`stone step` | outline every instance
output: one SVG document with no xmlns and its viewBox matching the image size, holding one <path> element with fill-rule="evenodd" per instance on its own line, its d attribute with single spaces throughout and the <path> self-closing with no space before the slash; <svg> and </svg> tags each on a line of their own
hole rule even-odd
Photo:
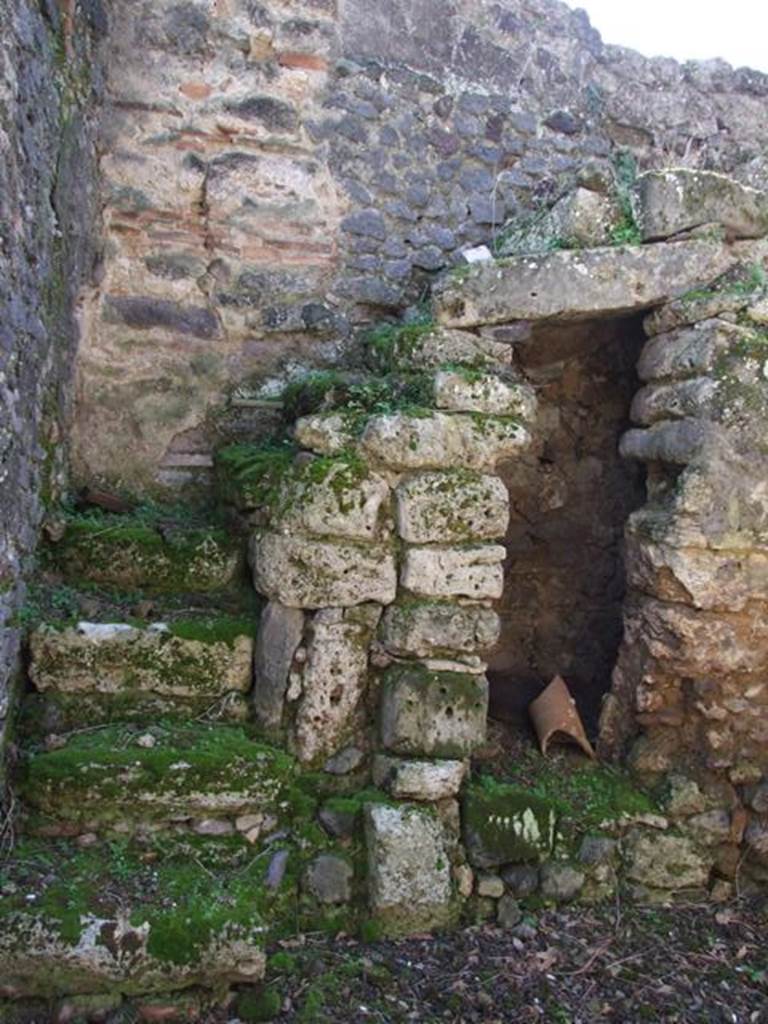
<svg viewBox="0 0 768 1024">
<path fill-rule="evenodd" d="M 278 899 L 278 887 L 272 889 L 264 882 L 268 862 L 252 866 L 253 850 L 245 841 L 240 848 L 213 843 L 191 847 L 180 844 L 167 853 L 122 841 L 81 846 L 74 842 L 22 839 L 0 877 L 0 1019 L 3 999 L 89 995 L 129 996 L 145 993 L 170 992 L 194 986 L 221 991 L 230 984 L 259 981 L 264 975 L 265 916 Z"/>
<path fill-rule="evenodd" d="M 150 593 L 197 592 L 214 591 L 231 586 L 236 581 L 242 560 L 240 546 L 226 531 L 208 526 L 166 528 L 162 525 L 147 525 L 116 516 L 92 517 L 68 519 L 61 537 L 50 549 L 51 560 L 68 582 L 78 583 L 83 581 L 127 589 L 137 588 Z"/>
<path fill-rule="evenodd" d="M 295 777 L 295 763 L 285 752 L 253 740 L 244 727 L 195 723 L 180 726 L 166 723 L 150 727 L 115 725 L 75 733 L 61 748 L 26 754 L 15 789 L 25 808 L 22 828 L 33 834 L 74 836 L 93 833 L 147 835 L 162 831 L 190 831 L 205 835 L 228 835 L 246 831 L 253 842 L 260 832 L 277 829 L 290 809 L 289 789 Z"/>
<path fill-rule="evenodd" d="M 190 619 L 141 627 L 125 623 L 101 623 L 81 622 L 71 627 L 40 625 L 30 636 L 29 676 L 37 692 L 26 699 L 22 715 L 22 731 L 33 736 L 67 732 L 119 720 L 151 723 L 168 716 L 194 719 L 206 715 L 220 719 L 244 720 L 248 715 L 247 691 L 251 689 L 255 620 L 219 616 L 212 619 Z"/>
</svg>

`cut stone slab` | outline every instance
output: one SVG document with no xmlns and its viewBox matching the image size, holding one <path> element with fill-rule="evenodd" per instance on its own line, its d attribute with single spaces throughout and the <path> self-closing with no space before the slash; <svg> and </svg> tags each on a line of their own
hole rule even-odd
<svg viewBox="0 0 768 1024">
<path fill-rule="evenodd" d="M 461 597 L 480 600 L 501 598 L 503 591 L 503 563 L 507 551 L 499 545 L 469 545 L 455 548 L 435 547 L 413 547 L 407 549 L 401 568 L 401 585 L 414 595 L 432 598 L 444 598 Z"/>
<path fill-rule="evenodd" d="M 430 672 L 418 666 L 396 665 L 387 670 L 381 684 L 380 728 L 382 744 L 388 750 L 400 755 L 421 757 L 464 758 L 485 741 L 488 700 L 488 683 L 484 677 L 454 673 Z"/>
<path fill-rule="evenodd" d="M 705 857 L 689 837 L 659 832 L 648 832 L 633 830 L 625 840 L 623 854 L 627 877 L 649 888 L 671 890 L 705 887 L 708 882 L 712 859 Z"/>
<path fill-rule="evenodd" d="M 232 540 L 223 530 L 185 529 L 162 534 L 151 527 L 114 525 L 97 520 L 91 521 L 69 522 L 64 537 L 54 546 L 56 564 L 68 580 L 96 582 L 126 589 L 137 588 L 157 593 L 176 592 L 198 592 L 225 588 L 233 582 L 240 564 L 240 552 Z"/>
<path fill-rule="evenodd" d="M 536 408 L 536 395 L 531 387 L 522 383 L 508 382 L 490 373 L 482 374 L 474 370 L 440 370 L 435 377 L 435 403 L 438 408 L 452 412 L 474 412 L 491 415 L 512 416 L 527 421 L 533 418 Z"/>
<path fill-rule="evenodd" d="M 373 781 L 377 787 L 383 789 L 396 799 L 427 801 L 433 802 L 455 796 L 459 791 L 467 770 L 466 762 L 458 760 L 424 761 L 406 760 L 376 754 L 373 764 Z"/>
<path fill-rule="evenodd" d="M 335 543 L 266 532 L 253 536 L 250 551 L 254 574 L 254 587 L 262 594 L 289 607 L 302 608 L 346 607 L 369 602 L 391 604 L 396 595 L 396 574 L 394 556 L 389 547 L 341 542 Z"/>
<path fill-rule="evenodd" d="M 262 612 L 254 659 L 254 677 L 253 706 L 256 719 L 265 730 L 278 730 L 282 723 L 284 704 L 289 674 L 296 651 L 302 640 L 304 628 L 304 614 L 300 609 L 290 608 L 271 600 Z"/>
<path fill-rule="evenodd" d="M 388 651 L 396 655 L 424 658 L 457 652 L 464 654 L 476 654 L 490 649 L 497 641 L 500 634 L 500 618 L 493 609 L 424 600 L 391 605 L 385 612 L 380 632 L 381 639 Z"/>
<path fill-rule="evenodd" d="M 643 347 L 637 365 L 638 376 L 644 381 L 655 381 L 670 378 L 677 379 L 711 375 L 715 370 L 719 360 L 726 351 L 742 342 L 749 343 L 754 337 L 754 332 L 739 325 L 716 319 L 710 319 L 697 324 L 654 336 Z"/>
<path fill-rule="evenodd" d="M 243 692 L 250 689 L 252 678 L 253 639 L 248 635 L 235 636 L 230 640 L 215 640 L 216 632 L 211 627 L 211 640 L 186 639 L 160 623 L 143 629 L 126 624 L 108 624 L 80 622 L 77 626 L 61 630 L 45 625 L 37 628 L 30 637 L 30 677 L 38 691 L 64 694 L 87 693 L 133 696 L 143 692 L 172 697 L 204 697 L 210 701 L 229 692 Z M 222 619 L 213 624 L 226 624 L 228 620 Z"/>
<path fill-rule="evenodd" d="M 414 806 L 369 805 L 365 806 L 365 829 L 368 864 L 369 899 L 372 913 L 386 934 L 397 936 L 445 927 L 455 921 L 457 908 L 452 891 L 449 860 L 442 825 L 434 815 Z"/>
<path fill-rule="evenodd" d="M 473 266 L 461 280 L 447 280 L 435 296 L 435 311 L 439 322 L 449 327 L 472 327 L 513 321 L 550 319 L 567 320 L 615 316 L 660 305 L 715 278 L 744 258 L 742 249 L 717 242 L 698 240 L 648 246 L 607 247 L 589 250 L 559 250 L 543 256 L 521 256 L 490 264 L 486 263 Z"/>
<path fill-rule="evenodd" d="M 502 459 L 513 457 L 530 444 L 530 434 L 515 419 L 509 418 L 436 412 L 432 415 L 416 416 L 399 413 L 376 416 L 369 421 L 364 431 L 360 444 L 365 456 L 373 462 L 398 470 L 466 468 L 479 470 L 491 469 Z"/>
<path fill-rule="evenodd" d="M 500 478 L 464 470 L 427 472 L 408 477 L 399 484 L 395 492 L 398 534 L 406 541 L 417 544 L 458 542 L 499 538 L 505 535 L 509 520 L 509 497 L 506 487 Z"/>
<path fill-rule="evenodd" d="M 722 434 L 721 430 L 717 425 L 710 422 L 688 418 L 674 421 L 663 421 L 656 423 L 645 429 L 633 429 L 626 432 L 620 440 L 619 451 L 623 458 L 647 462 L 659 462 L 675 465 L 687 466 L 707 450 L 716 450 L 719 445 Z"/>
<path fill-rule="evenodd" d="M 381 613 L 379 605 L 363 605 L 353 609 L 324 609 L 317 612 L 312 621 L 312 636 L 302 674 L 302 697 L 296 715 L 294 738 L 295 751 L 300 761 L 307 763 L 323 761 L 346 746 L 360 722 L 367 681 L 369 646 Z"/>
<path fill-rule="evenodd" d="M 683 168 L 648 171 L 638 176 L 634 190 L 634 204 L 636 219 L 644 242 L 668 238 L 703 225 L 713 224 L 722 225 L 730 238 L 758 238 L 768 234 L 768 195 L 716 172 Z"/>
<path fill-rule="evenodd" d="M 352 896 L 351 885 L 354 873 L 352 866 L 345 860 L 338 856 L 330 854 L 321 854 L 310 865 L 306 874 L 305 884 L 309 893 L 322 904 L 336 905 L 349 902 Z"/>
<path fill-rule="evenodd" d="M 18 787 L 25 804 L 52 823 L 57 822 L 78 831 L 115 831 L 130 832 L 181 825 L 205 818 L 233 819 L 248 814 L 269 814 L 279 819 L 283 789 L 295 773 L 295 762 L 282 751 L 248 739 L 241 729 L 225 726 L 184 726 L 164 733 L 151 748 L 127 744 L 118 727 L 108 727 L 93 736 L 76 736 L 63 748 L 31 756 Z"/>
<path fill-rule="evenodd" d="M 768 554 L 760 552 L 720 552 L 697 548 L 677 548 L 653 542 L 628 532 L 626 539 L 625 558 L 628 584 L 642 592 L 666 601 L 680 602 L 698 609 L 709 610 L 742 611 L 751 601 L 764 601 L 768 588 Z"/>
<path fill-rule="evenodd" d="M 154 912 L 152 922 L 131 923 L 136 915 L 129 908 L 113 917 L 84 916 L 79 920 L 77 936 L 64 938 L 42 913 L 30 911 L 4 916 L 0 940 L 0 988 L 10 990 L 18 997 L 40 997 L 107 994 L 135 995 L 154 991 L 165 992 L 197 986 L 219 989 L 230 984 L 259 982 L 265 975 L 264 926 L 255 915 L 250 923 L 227 921 L 224 927 L 212 927 L 210 937 L 200 941 L 190 958 L 177 962 L 155 954 L 155 931 L 162 943 L 166 922 Z M 170 920 L 171 927 L 182 928 L 181 922 Z M 164 916 L 172 919 L 175 914 L 171 911 Z"/>
<path fill-rule="evenodd" d="M 416 340 L 408 340 L 399 344 L 393 358 L 396 367 L 408 371 L 415 369 L 438 369 L 448 363 L 461 363 L 476 367 L 481 366 L 510 365 L 512 361 L 512 348 L 504 343 L 481 337 L 468 332 L 443 328 L 439 328 L 420 335 Z"/>
<path fill-rule="evenodd" d="M 464 842 L 470 862 L 477 868 L 488 868 L 508 864 L 535 862 L 546 859 L 552 851 L 555 837 L 556 815 L 553 804 L 549 801 L 531 794 L 519 787 L 497 783 L 487 789 L 482 783 L 474 783 L 466 790 L 462 803 L 462 815 Z"/>
<path fill-rule="evenodd" d="M 352 540 L 368 541 L 380 539 L 384 522 L 384 510 L 389 498 L 389 486 L 383 478 L 370 472 L 362 462 L 339 457 L 329 467 L 324 459 L 321 475 L 317 474 L 315 461 L 300 465 L 285 478 L 279 490 L 271 520 L 274 529 L 285 534 L 305 534 L 324 538 L 335 537 Z"/>
</svg>

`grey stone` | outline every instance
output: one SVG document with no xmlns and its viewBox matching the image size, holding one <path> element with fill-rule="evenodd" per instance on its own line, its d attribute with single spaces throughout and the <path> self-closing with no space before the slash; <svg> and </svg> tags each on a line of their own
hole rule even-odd
<svg viewBox="0 0 768 1024">
<path fill-rule="evenodd" d="M 412 256 L 413 265 L 422 269 L 430 271 L 438 270 L 446 265 L 446 256 L 442 249 L 434 245 L 428 245 L 415 251 Z"/>
<path fill-rule="evenodd" d="M 515 928 L 521 921 L 523 916 L 522 911 L 517 901 L 510 894 L 503 894 L 498 902 L 497 909 L 497 921 L 500 927 L 507 929 Z"/>
<path fill-rule="evenodd" d="M 310 865 L 306 873 L 305 884 L 310 894 L 321 903 L 330 905 L 346 903 L 351 899 L 351 884 L 354 874 L 352 866 L 345 860 L 340 857 L 330 854 L 321 854 Z"/>
<path fill-rule="evenodd" d="M 327 760 L 323 768 L 324 772 L 334 775 L 345 775 L 357 769 L 363 762 L 365 755 L 363 751 L 356 747 L 352 746 L 342 750 Z"/>
<path fill-rule="evenodd" d="M 358 829 L 358 811 L 344 810 L 331 806 L 323 806 L 318 813 L 318 820 L 329 835 L 337 838 L 352 837 Z"/>
<path fill-rule="evenodd" d="M 578 134 L 582 129 L 583 125 L 582 121 L 567 110 L 557 110 L 549 115 L 544 122 L 545 125 L 554 131 L 569 135 Z"/>
<path fill-rule="evenodd" d="M 304 627 L 304 613 L 299 609 L 287 607 L 272 601 L 267 603 L 262 613 L 254 658 L 254 678 L 253 705 L 256 718 L 260 725 L 267 730 L 278 729 L 281 725 L 288 678 L 295 653 L 302 639 Z"/>
<path fill-rule="evenodd" d="M 466 674 L 430 672 L 417 666 L 397 665 L 387 670 L 381 682 L 380 731 L 383 746 L 397 755 L 424 757 L 464 758 L 485 740 L 488 693 L 487 679 Z"/>
<path fill-rule="evenodd" d="M 502 869 L 501 876 L 510 893 L 514 897 L 521 899 L 534 894 L 539 888 L 539 868 L 533 865 L 520 864 L 522 865 L 508 865 Z"/>
<path fill-rule="evenodd" d="M 350 214 L 342 220 L 341 227 L 343 231 L 353 234 L 368 236 L 383 241 L 386 237 L 386 225 L 383 217 L 377 209 L 364 209 Z"/>
<path fill-rule="evenodd" d="M 298 127 L 298 115 L 295 107 L 279 99 L 269 96 L 250 96 L 238 101 L 227 103 L 225 109 L 243 119 L 249 121 L 255 121 L 261 124 L 270 131 L 281 132 L 294 132 Z"/>
<path fill-rule="evenodd" d="M 208 340 L 212 339 L 219 334 L 219 322 L 215 314 L 208 308 L 195 306 L 187 306 L 168 300 L 145 296 L 126 296 L 110 295 L 104 299 L 104 317 L 109 321 L 123 323 L 127 326 L 139 330 L 146 330 L 158 328 Z"/>
<path fill-rule="evenodd" d="M 462 281 L 446 281 L 438 290 L 435 301 L 437 321 L 446 326 L 462 328 L 520 320 L 565 319 L 618 315 L 659 305 L 717 276 L 738 262 L 740 254 L 719 242 L 690 241 L 664 245 L 611 247 L 588 250 L 560 250 L 541 256 L 512 257 L 500 265 L 484 263 L 473 266 Z"/>
<path fill-rule="evenodd" d="M 273 891 L 279 888 L 285 875 L 289 858 L 289 851 L 284 849 L 276 852 L 270 860 L 267 870 L 265 880 L 265 885 Z"/>
<path fill-rule="evenodd" d="M 647 171 L 639 176 L 636 185 L 636 216 L 644 240 L 664 239 L 704 224 L 716 223 L 723 226 L 730 237 L 738 238 L 757 238 L 768 234 L 768 194 L 751 188 L 721 174 L 710 171 L 676 168 L 658 171 Z"/>
<path fill-rule="evenodd" d="M 618 842 L 611 838 L 599 836 L 585 836 L 579 849 L 578 857 L 579 863 L 590 866 L 612 863 L 618 852 Z"/>
<path fill-rule="evenodd" d="M 554 862 L 544 863 L 541 869 L 541 891 L 543 896 L 548 899 L 552 899 L 558 902 L 567 902 L 573 900 L 578 894 L 586 881 L 584 873 L 567 864 L 561 864 Z"/>
<path fill-rule="evenodd" d="M 449 866 L 443 829 L 438 819 L 421 809 L 407 805 L 392 807 L 368 804 L 365 808 L 365 828 L 368 864 L 369 899 L 373 914 L 388 934 L 397 935 L 447 926 L 455 917 Z"/>
<path fill-rule="evenodd" d="M 340 295 L 360 303 L 386 307 L 398 308 L 402 303 L 402 293 L 400 289 L 376 277 L 357 276 L 340 279 L 335 286 L 336 292 Z"/>
</svg>

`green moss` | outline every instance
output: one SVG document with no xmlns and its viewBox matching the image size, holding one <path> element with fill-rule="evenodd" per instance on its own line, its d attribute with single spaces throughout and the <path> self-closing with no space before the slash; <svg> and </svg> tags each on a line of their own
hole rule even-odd
<svg viewBox="0 0 768 1024">
<path fill-rule="evenodd" d="M 486 776 L 468 785 L 463 798 L 463 823 L 466 845 L 471 859 L 481 866 L 537 861 L 547 856 L 553 849 L 557 815 L 555 801 L 514 785 L 506 784 Z"/>
<path fill-rule="evenodd" d="M 243 636 L 255 637 L 258 630 L 258 620 L 249 618 L 233 618 L 223 616 L 216 618 L 212 618 L 177 620 L 169 624 L 170 631 L 174 636 L 207 644 L 225 643 L 232 648 L 236 639 Z"/>
<path fill-rule="evenodd" d="M 247 1024 L 254 1024 L 254 1022 L 264 1022 L 273 1020 L 280 1012 L 282 1007 L 282 1000 L 278 992 L 272 988 L 266 988 L 260 991 L 249 991 L 241 992 L 236 1001 L 236 1011 L 239 1018 Z"/>
<path fill-rule="evenodd" d="M 382 322 L 369 329 L 362 338 L 367 363 L 374 372 L 386 374 L 391 374 L 408 369 L 413 355 L 423 338 L 434 331 L 436 326 L 430 310 L 425 309 L 415 321 L 407 324 L 387 322 Z"/>
</svg>

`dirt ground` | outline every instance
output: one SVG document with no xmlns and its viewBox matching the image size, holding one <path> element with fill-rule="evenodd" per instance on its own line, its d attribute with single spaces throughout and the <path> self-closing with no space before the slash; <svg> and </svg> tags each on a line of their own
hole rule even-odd
<svg viewBox="0 0 768 1024">
<path fill-rule="evenodd" d="M 344 1022 L 488 1024 L 539 1022 L 566 1024 L 665 1022 L 680 1024 L 760 1024 L 768 1021 L 768 958 L 765 908 L 752 905 L 648 907 L 616 905 L 595 909 L 577 908 L 540 913 L 508 931 L 487 924 L 447 935 L 365 945 L 338 936 L 335 940 L 309 936 L 283 943 L 273 951 L 261 1011 L 276 1010 L 274 1017 L 248 1017 L 286 1022 Z M 231 1021 L 249 1008 L 241 1002 L 220 1019 Z"/>
</svg>

